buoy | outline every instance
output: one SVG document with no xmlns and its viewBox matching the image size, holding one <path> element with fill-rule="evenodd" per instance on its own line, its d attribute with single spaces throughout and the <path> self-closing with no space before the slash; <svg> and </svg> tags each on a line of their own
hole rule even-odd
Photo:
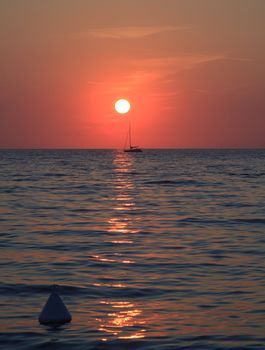
<svg viewBox="0 0 265 350">
<path fill-rule="evenodd" d="M 72 318 L 70 314 L 62 300 L 57 291 L 58 287 L 59 286 L 55 285 L 52 287 L 52 291 L 50 295 L 39 316 L 39 321 L 41 324 L 52 325 L 58 325 L 66 323 L 71 321 Z"/>
</svg>

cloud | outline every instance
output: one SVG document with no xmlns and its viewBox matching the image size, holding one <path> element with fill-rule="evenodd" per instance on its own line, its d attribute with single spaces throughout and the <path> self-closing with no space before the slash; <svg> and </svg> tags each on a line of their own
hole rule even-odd
<svg viewBox="0 0 265 350">
<path fill-rule="evenodd" d="M 105 39 L 132 39 L 146 37 L 153 35 L 164 33 L 173 32 L 180 30 L 188 29 L 186 27 L 172 26 L 134 26 L 130 27 L 111 27 L 97 28 L 91 29 L 87 32 L 81 33 L 80 36 L 90 36 Z"/>
<path fill-rule="evenodd" d="M 142 87 L 146 85 L 154 87 L 155 86 L 165 86 L 173 84 L 179 79 L 178 76 L 183 72 L 187 72 L 199 69 L 207 69 L 207 64 L 217 64 L 217 70 L 220 63 L 221 67 L 225 62 L 247 62 L 250 60 L 243 58 L 229 57 L 228 55 L 220 53 L 196 54 L 183 54 L 174 56 L 163 56 L 139 58 L 127 58 L 126 70 L 119 74 L 115 80 L 109 80 L 106 84 L 106 79 L 95 81 L 90 80 L 86 83 L 93 86 L 100 86 L 107 93 L 124 93 L 129 92 L 135 88 Z M 158 95 L 161 98 L 177 97 L 175 92 L 161 96 L 160 91 Z M 207 94 L 208 90 L 199 88 L 197 92 Z M 195 91 L 198 88 L 194 88 Z"/>
<path fill-rule="evenodd" d="M 227 59 L 225 55 L 221 54 L 182 54 L 184 55 L 179 55 L 171 57 L 165 57 L 147 58 L 139 60 L 135 60 L 135 65 L 141 65 L 141 67 L 150 67 L 160 69 L 158 68 L 165 69 L 172 69 L 180 68 L 181 70 L 193 68 L 195 66 L 215 61 L 219 61 Z"/>
<path fill-rule="evenodd" d="M 250 60 L 246 58 L 242 58 L 230 57 L 227 55 L 221 53 L 203 54 L 197 54 L 186 54 L 178 55 L 170 57 L 153 57 L 137 59 L 134 60 L 133 65 L 136 69 L 140 68 L 148 72 L 156 72 L 156 75 L 165 76 L 169 74 L 175 74 L 187 70 L 195 69 L 200 67 L 204 65 L 210 64 L 216 62 L 216 63 L 229 62 L 249 62 Z"/>
</svg>

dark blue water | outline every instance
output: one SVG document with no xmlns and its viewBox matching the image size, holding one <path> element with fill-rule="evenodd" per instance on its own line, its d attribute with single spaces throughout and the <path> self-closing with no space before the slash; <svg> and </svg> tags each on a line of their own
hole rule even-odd
<svg viewBox="0 0 265 350">
<path fill-rule="evenodd" d="M 0 335 L 0 349 L 114 349 L 172 350 L 177 349 L 265 349 L 265 258 L 265 150 L 147 150 L 140 154 L 129 154 L 117 150 L 70 151 L 0 151 L 0 232 L 1 236 Z M 61 295 L 73 317 L 71 324 L 55 329 L 39 325 L 38 316 L 50 292 L 50 285 L 59 283 Z"/>
</svg>

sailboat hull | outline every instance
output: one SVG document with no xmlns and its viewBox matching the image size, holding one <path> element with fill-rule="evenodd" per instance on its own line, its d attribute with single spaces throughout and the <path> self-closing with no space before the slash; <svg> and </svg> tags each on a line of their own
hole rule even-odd
<svg viewBox="0 0 265 350">
<path fill-rule="evenodd" d="M 124 152 L 130 152 L 137 153 L 142 152 L 142 149 L 138 148 L 134 148 L 130 149 L 124 149 Z"/>
</svg>

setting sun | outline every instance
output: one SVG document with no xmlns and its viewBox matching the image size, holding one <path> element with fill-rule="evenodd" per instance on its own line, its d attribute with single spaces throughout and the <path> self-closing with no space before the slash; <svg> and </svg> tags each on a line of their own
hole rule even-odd
<svg viewBox="0 0 265 350">
<path fill-rule="evenodd" d="M 131 107 L 129 101 L 125 99 L 120 99 L 116 101 L 115 105 L 115 109 L 118 113 L 123 114 L 128 113 Z"/>
</svg>

